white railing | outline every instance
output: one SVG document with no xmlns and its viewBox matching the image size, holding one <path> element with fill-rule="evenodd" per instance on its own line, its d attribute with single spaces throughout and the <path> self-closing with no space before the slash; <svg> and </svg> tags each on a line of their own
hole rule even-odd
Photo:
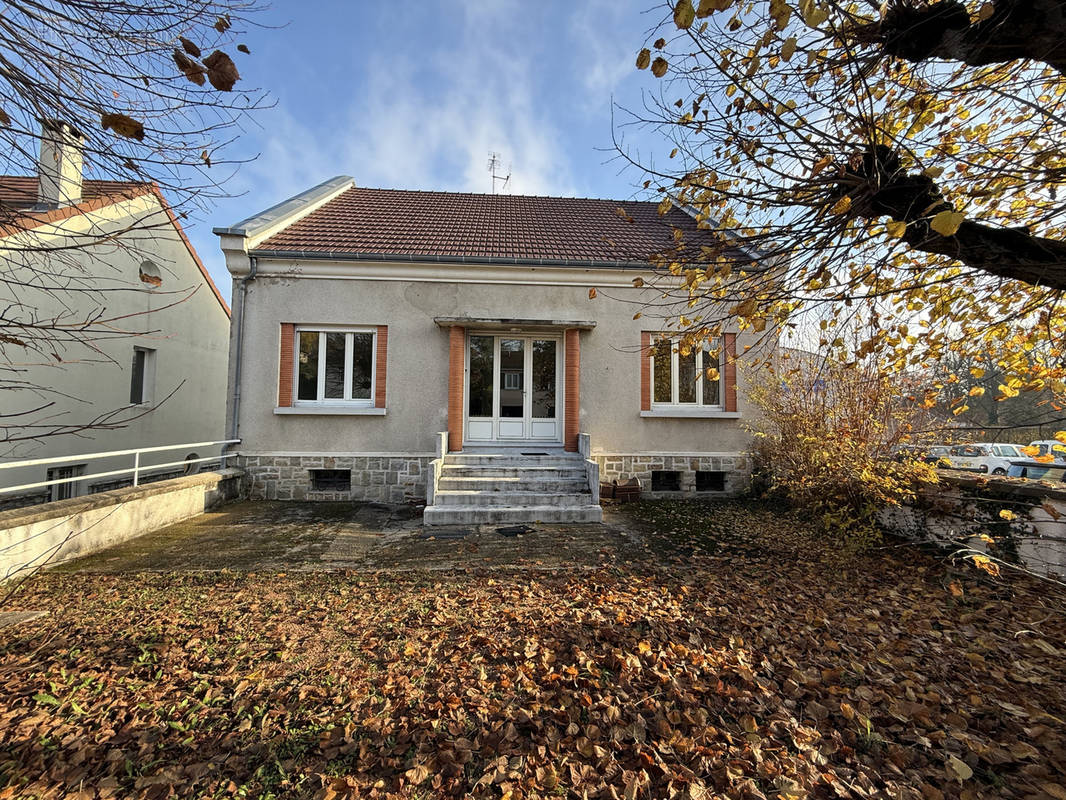
<svg viewBox="0 0 1066 800">
<path fill-rule="evenodd" d="M 69 465 L 73 462 L 82 462 L 128 456 L 133 456 L 133 462 L 131 467 L 63 478 L 59 478 L 14 486 L 0 486 L 0 494 L 70 483 L 75 483 L 91 479 L 132 474 L 133 487 L 139 485 L 142 472 L 150 471 L 154 472 L 162 469 L 212 461 L 220 461 L 223 469 L 227 458 L 231 458 L 238 454 L 225 452 L 225 446 L 239 443 L 240 439 L 200 442 L 83 454 L 37 459 L 30 459 L 0 463 L 0 480 L 4 470 L 51 465 Z M 214 447 L 223 445 L 223 451 L 218 455 L 192 459 L 142 466 L 140 462 L 142 454 L 194 448 Z"/>
</svg>

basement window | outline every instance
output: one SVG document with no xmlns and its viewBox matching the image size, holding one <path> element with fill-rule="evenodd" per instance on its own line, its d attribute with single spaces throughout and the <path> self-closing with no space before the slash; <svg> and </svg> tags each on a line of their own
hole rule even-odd
<svg viewBox="0 0 1066 800">
<path fill-rule="evenodd" d="M 316 491 L 349 491 L 351 487 L 351 470 L 325 469 L 310 470 L 311 475 L 312 489 Z"/>
<path fill-rule="evenodd" d="M 680 491 L 680 471 L 662 470 L 653 470 L 651 474 L 652 477 L 651 486 L 652 491 Z"/>
<path fill-rule="evenodd" d="M 708 471 L 698 470 L 695 475 L 696 491 L 702 492 L 707 491 L 721 492 L 725 491 L 725 479 L 726 473 L 722 471 Z"/>
</svg>

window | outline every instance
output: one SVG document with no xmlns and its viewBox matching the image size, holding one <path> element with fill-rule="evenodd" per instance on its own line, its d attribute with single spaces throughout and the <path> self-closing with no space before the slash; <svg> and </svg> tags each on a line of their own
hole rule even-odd
<svg viewBox="0 0 1066 800">
<path fill-rule="evenodd" d="M 134 347 L 130 389 L 130 405 L 151 404 L 155 377 L 155 350 L 139 347 Z"/>
<path fill-rule="evenodd" d="M 677 343 L 665 339 L 656 343 L 652 360 L 653 405 L 685 405 L 718 408 L 722 408 L 722 379 L 719 356 L 720 344 L 718 340 L 705 342 L 702 347 L 682 352 L 682 347 Z"/>
<path fill-rule="evenodd" d="M 523 374 L 521 371 L 513 370 L 503 370 L 504 386 L 502 387 L 506 390 L 522 390 L 522 385 Z"/>
<path fill-rule="evenodd" d="M 653 470 L 651 473 L 651 487 L 652 491 L 680 491 L 680 471 L 664 470 Z"/>
<path fill-rule="evenodd" d="M 316 469 L 310 471 L 311 475 L 312 489 L 316 491 L 349 491 L 351 487 L 351 471 L 334 469 Z"/>
<path fill-rule="evenodd" d="M 46 475 L 47 481 L 76 478 L 84 473 L 84 465 L 73 465 L 48 469 Z M 78 495 L 78 481 L 71 481 L 51 485 L 51 500 L 55 501 L 69 499 Z"/>
<path fill-rule="evenodd" d="M 329 405 L 343 404 L 372 405 L 374 384 L 374 357 L 377 331 L 365 329 L 341 329 L 317 330 L 297 328 L 297 367 L 295 376 L 296 390 L 295 399 L 297 404 L 310 404 L 315 403 Z"/>
<path fill-rule="evenodd" d="M 725 472 L 721 471 L 711 471 L 697 470 L 695 476 L 695 487 L 698 492 L 708 491 L 721 492 L 725 491 Z"/>
</svg>

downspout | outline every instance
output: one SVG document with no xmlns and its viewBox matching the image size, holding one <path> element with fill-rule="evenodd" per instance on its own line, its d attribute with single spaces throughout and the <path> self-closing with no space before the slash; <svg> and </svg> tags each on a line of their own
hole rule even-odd
<svg viewBox="0 0 1066 800">
<path fill-rule="evenodd" d="M 241 280 L 239 287 L 239 297 L 237 321 L 236 344 L 234 355 L 234 373 L 233 412 L 228 439 L 239 439 L 239 420 L 240 408 L 243 340 L 245 313 L 245 306 L 247 294 L 247 284 L 256 278 L 257 270 L 257 257 L 249 256 L 250 268 L 248 275 Z"/>
</svg>

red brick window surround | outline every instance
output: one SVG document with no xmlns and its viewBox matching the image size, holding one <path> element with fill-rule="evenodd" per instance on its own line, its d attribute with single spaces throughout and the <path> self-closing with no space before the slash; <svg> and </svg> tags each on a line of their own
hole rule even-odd
<svg viewBox="0 0 1066 800">
<path fill-rule="evenodd" d="M 386 395 L 388 326 L 353 326 L 282 323 L 280 345 L 278 407 L 325 407 L 340 406 L 385 408 Z"/>
<path fill-rule="evenodd" d="M 736 343 L 736 334 L 726 332 L 717 342 L 708 341 L 702 349 L 684 353 L 665 334 L 655 331 L 642 331 L 640 343 L 640 410 L 646 412 L 661 409 L 685 409 L 732 412 L 737 412 Z"/>
</svg>

